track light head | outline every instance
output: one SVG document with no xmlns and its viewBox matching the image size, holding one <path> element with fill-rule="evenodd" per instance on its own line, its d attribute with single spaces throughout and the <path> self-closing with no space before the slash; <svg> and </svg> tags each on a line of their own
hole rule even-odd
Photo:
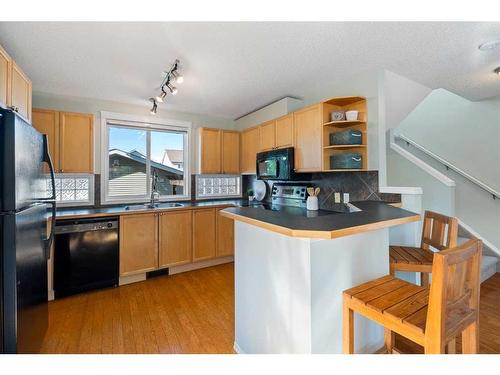
<svg viewBox="0 0 500 375">
<path fill-rule="evenodd" d="M 172 86 L 169 84 L 167 84 L 167 86 L 169 89 L 172 95 L 176 95 L 178 93 L 178 89 L 176 87 Z"/>
<path fill-rule="evenodd" d="M 175 69 L 172 73 L 173 78 L 174 76 L 174 80 L 173 82 L 180 84 L 182 84 L 184 80 L 184 77 L 176 70 Z"/>
<path fill-rule="evenodd" d="M 497 67 L 493 72 L 498 75 L 500 76 L 500 67 Z"/>
<path fill-rule="evenodd" d="M 155 100 L 160 103 L 162 103 L 167 94 L 165 90 L 164 91 L 164 87 L 162 87 L 161 90 L 162 91 L 159 95 L 155 97 Z"/>
<path fill-rule="evenodd" d="M 151 107 L 150 114 L 152 115 L 156 115 L 157 111 L 157 103 L 155 99 L 156 98 L 150 98 L 149 101 L 151 101 L 153 104 L 152 109 Z"/>
</svg>

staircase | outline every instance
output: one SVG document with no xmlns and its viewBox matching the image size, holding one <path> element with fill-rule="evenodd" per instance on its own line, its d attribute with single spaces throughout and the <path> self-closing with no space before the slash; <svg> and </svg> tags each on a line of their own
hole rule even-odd
<svg viewBox="0 0 500 375">
<path fill-rule="evenodd" d="M 500 259 L 498 257 L 490 255 L 485 255 L 489 250 L 487 246 L 486 247 L 483 242 L 483 254 L 481 260 L 481 270 L 480 281 L 481 283 L 493 276 L 497 271 L 497 265 Z M 458 245 L 460 245 L 472 238 L 476 237 L 470 233 L 461 226 L 459 226 L 459 230 Z"/>
<path fill-rule="evenodd" d="M 481 268 L 481 282 L 485 281 L 499 271 L 500 263 L 499 235 L 498 230 L 500 223 L 500 194 L 496 191 L 466 174 L 461 174 L 461 170 L 448 163 L 402 135 L 398 135 L 391 131 L 390 138 L 390 151 L 388 155 L 388 176 L 390 172 L 390 158 L 393 158 L 393 166 L 397 164 L 394 158 L 404 158 L 404 168 L 398 167 L 398 181 L 390 181 L 393 186 L 417 186 L 420 181 L 424 186 L 423 208 L 440 212 L 448 215 L 457 217 L 459 221 L 459 245 L 471 238 L 477 238 L 483 240 L 483 252 Z M 479 211 L 479 216 L 471 214 L 472 211 Z M 486 220 L 477 220 L 478 217 Z"/>
</svg>

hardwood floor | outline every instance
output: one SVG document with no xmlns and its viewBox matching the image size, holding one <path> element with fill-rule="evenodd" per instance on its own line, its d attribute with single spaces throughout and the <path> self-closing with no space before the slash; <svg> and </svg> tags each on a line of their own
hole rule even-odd
<svg viewBox="0 0 500 375">
<path fill-rule="evenodd" d="M 42 349 L 42 353 L 233 353 L 234 327 L 234 278 L 233 263 L 222 265 L 170 276 L 162 276 L 138 283 L 79 295 L 54 301 L 49 304 L 49 327 Z M 482 284 L 481 291 L 480 332 L 480 353 L 500 353 L 500 274 L 499 273 Z M 423 352 L 420 347 L 404 341 L 398 338 L 395 345 L 405 352 Z"/>
<path fill-rule="evenodd" d="M 49 328 L 42 349 L 42 353 L 233 353 L 234 327 L 234 283 L 233 263 L 170 276 L 161 276 L 137 283 L 78 295 L 54 301 L 49 303 Z"/>
</svg>

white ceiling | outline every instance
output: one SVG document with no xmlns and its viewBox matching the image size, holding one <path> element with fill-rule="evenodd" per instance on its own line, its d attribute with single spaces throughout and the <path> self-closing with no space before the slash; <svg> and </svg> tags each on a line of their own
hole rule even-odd
<svg viewBox="0 0 500 375">
<path fill-rule="evenodd" d="M 500 38 L 500 23 L 272 23 L 44 23 L 0 23 L 0 43 L 19 63 L 33 80 L 35 91 L 64 95 L 105 99 L 148 106 L 147 99 L 154 94 L 161 80 L 161 71 L 169 68 L 175 57 L 181 60 L 185 81 L 176 97 L 169 96 L 168 109 L 236 118 L 277 99 L 287 96 L 301 97 L 305 87 L 331 82 L 338 82 L 361 71 L 384 68 L 405 76 L 431 88 L 444 88 L 472 100 L 477 100 L 500 95 L 500 78 L 491 73 L 496 66 L 500 66 L 500 51 L 482 52 L 476 48 L 480 43 Z"/>
</svg>

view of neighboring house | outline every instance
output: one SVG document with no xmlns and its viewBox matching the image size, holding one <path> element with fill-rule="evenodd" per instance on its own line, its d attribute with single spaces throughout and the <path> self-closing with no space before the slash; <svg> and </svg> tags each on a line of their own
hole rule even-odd
<svg viewBox="0 0 500 375">
<path fill-rule="evenodd" d="M 144 155 L 136 150 L 128 152 L 118 149 L 111 149 L 109 152 L 109 196 L 121 196 L 126 195 L 133 196 L 146 194 L 146 187 L 149 185 L 144 183 L 146 176 L 146 159 Z M 160 195 L 178 195 L 183 194 L 184 184 L 183 178 L 184 174 L 182 170 L 176 167 L 170 166 L 164 164 L 151 161 L 151 168 L 158 173 L 158 188 Z M 167 155 L 167 151 L 178 151 L 176 150 L 166 150 L 165 155 Z M 165 163 L 165 156 L 163 160 Z M 172 165 L 174 163 L 167 163 Z"/>
<path fill-rule="evenodd" d="M 172 166 L 180 170 L 183 170 L 184 158 L 184 151 L 182 150 L 170 149 L 166 149 L 163 156 L 162 160 L 162 164 Z"/>
</svg>

